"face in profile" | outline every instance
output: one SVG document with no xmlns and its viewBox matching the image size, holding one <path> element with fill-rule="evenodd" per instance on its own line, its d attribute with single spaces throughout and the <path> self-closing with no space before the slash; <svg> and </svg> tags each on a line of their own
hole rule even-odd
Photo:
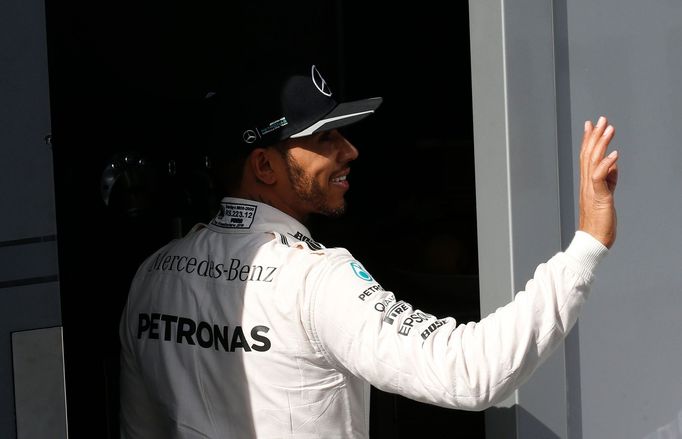
<svg viewBox="0 0 682 439">
<path fill-rule="evenodd" d="M 358 150 L 337 130 L 333 130 L 314 134 L 298 139 L 292 139 L 288 142 L 285 152 L 285 163 L 287 175 L 291 188 L 292 195 L 290 201 L 293 209 L 301 219 L 311 213 L 317 213 L 330 216 L 338 216 L 345 212 L 346 203 L 344 196 L 349 187 L 347 177 L 350 171 L 350 162 L 358 157 Z"/>
</svg>

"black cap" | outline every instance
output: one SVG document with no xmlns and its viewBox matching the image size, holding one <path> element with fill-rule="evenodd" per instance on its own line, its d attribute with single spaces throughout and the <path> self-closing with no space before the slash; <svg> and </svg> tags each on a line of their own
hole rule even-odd
<svg viewBox="0 0 682 439">
<path fill-rule="evenodd" d="M 235 146 L 235 142 L 245 148 L 251 148 L 270 145 L 289 138 L 296 138 L 349 125 L 359 121 L 372 114 L 381 104 L 382 98 L 378 97 L 339 103 L 333 97 L 332 90 L 316 66 L 312 65 L 302 74 L 289 74 L 279 78 L 267 78 L 261 79 L 249 78 L 227 93 L 218 93 L 220 111 L 216 123 L 223 144 Z"/>
</svg>

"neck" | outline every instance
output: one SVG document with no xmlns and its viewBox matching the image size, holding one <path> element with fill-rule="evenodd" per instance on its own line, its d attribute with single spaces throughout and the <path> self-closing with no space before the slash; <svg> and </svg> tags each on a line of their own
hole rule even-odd
<svg viewBox="0 0 682 439">
<path fill-rule="evenodd" d="M 263 191 L 251 190 L 239 190 L 231 193 L 227 196 L 251 200 L 266 204 L 290 216 L 298 221 L 302 224 L 306 225 L 308 221 L 309 216 L 298 213 L 291 208 L 289 204 L 273 193 L 264 193 Z"/>
</svg>

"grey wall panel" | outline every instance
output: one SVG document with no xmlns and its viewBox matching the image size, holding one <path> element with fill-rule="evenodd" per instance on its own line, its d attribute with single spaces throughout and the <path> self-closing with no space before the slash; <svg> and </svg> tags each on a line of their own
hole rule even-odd
<svg viewBox="0 0 682 439">
<path fill-rule="evenodd" d="M 47 242 L 8 246 L 0 247 L 0 285 L 4 282 L 50 276 L 56 275 L 58 270 L 57 263 L 57 254 L 56 241 Z"/>
<path fill-rule="evenodd" d="M 509 300 L 513 292 L 511 257 L 511 242 L 508 158 L 506 88 L 502 5 L 501 1 L 469 1 L 470 13 L 471 51 L 475 155 L 476 203 L 478 230 L 479 272 L 481 316 L 485 316 Z"/>
<path fill-rule="evenodd" d="M 0 289 L 0 299 L 3 306 L 0 306 L 0 438 L 15 438 L 15 418 L 13 360 L 11 344 L 11 333 L 21 331 L 44 327 L 52 327 L 61 325 L 61 317 L 58 284 L 54 282 L 11 288 Z"/>
<path fill-rule="evenodd" d="M 534 0 L 527 0 L 510 3 L 499 0 L 470 2 L 474 123 L 475 135 L 478 230 L 481 289 L 481 314 L 485 315 L 508 303 L 532 276 L 536 266 L 561 249 L 556 111 L 554 72 L 553 11 L 551 3 Z M 513 397 L 500 406 L 513 409 L 513 417 L 503 409 L 490 409 L 486 415 L 487 437 L 567 437 L 565 370 L 564 350 L 560 348 Z"/>
<path fill-rule="evenodd" d="M 509 121 L 509 169 L 511 193 L 511 218 L 513 249 L 514 291 L 521 291 L 537 266 L 561 250 L 558 190 L 558 159 L 556 135 L 556 108 L 554 74 L 553 11 L 551 2 L 536 0 L 522 0 L 504 3 L 508 117 Z M 519 391 L 519 401 L 524 410 L 518 413 L 518 438 L 533 438 L 550 431 L 557 437 L 567 437 L 565 373 L 563 348 L 559 347 L 553 355 Z"/>
<path fill-rule="evenodd" d="M 604 0 L 597 2 L 579 0 L 567 2 L 566 16 L 570 71 L 570 100 L 572 131 L 579 132 L 585 118 L 606 114 L 616 126 L 615 148 L 621 152 L 620 164 L 621 174 L 617 197 L 619 216 L 618 240 L 599 272 L 593 292 L 582 315 L 580 325 L 580 388 L 582 404 L 582 438 L 609 438 L 680 437 L 682 431 L 669 432 L 682 409 L 682 321 L 679 317 L 682 310 L 682 231 L 682 88 L 679 75 L 682 70 L 682 3 L 663 0 L 644 2 L 636 0 Z"/>
<path fill-rule="evenodd" d="M 575 142 L 581 140 L 581 131 L 573 132 L 571 105 L 571 90 L 570 63 L 568 39 L 567 5 L 565 0 L 556 0 L 552 3 L 554 7 L 554 32 L 555 84 L 557 100 L 557 135 L 559 158 L 559 174 L 562 248 L 566 248 L 575 233 L 577 221 L 577 204 L 573 191 L 579 177 L 579 168 L 573 166 L 576 152 Z M 567 420 L 568 435 L 570 439 L 582 439 L 582 403 L 580 369 L 580 319 L 565 341 L 565 352 Z M 585 115 L 584 119 L 588 119 L 592 115 Z"/>
<path fill-rule="evenodd" d="M 0 5 L 0 210 L 0 327 L 0 438 L 16 438 L 13 364 L 11 337 L 12 332 L 61 325 L 59 286 L 55 281 L 57 277 L 56 229 L 52 164 L 52 152 L 43 139 L 50 131 L 50 118 L 44 0 L 4 0 Z"/>
<path fill-rule="evenodd" d="M 56 231 L 53 189 L 52 154 L 43 137 L 50 132 L 50 123 L 44 1 L 35 0 L 4 0 L 0 6 L 0 101 L 0 200 L 0 210 L 3 214 L 0 230 L 0 242 L 36 236 L 54 235 Z"/>
<path fill-rule="evenodd" d="M 554 2 L 554 51 L 556 109 L 554 126 L 537 108 L 549 109 L 546 73 L 553 69 L 546 64 L 546 8 L 541 3 L 492 1 L 470 2 L 471 15 L 478 202 L 483 204 L 478 214 L 493 216 L 479 219 L 482 309 L 484 314 L 503 301 L 510 278 L 517 289 L 536 256 L 559 242 L 566 247 L 575 230 L 579 140 L 584 120 L 606 114 L 618 126 L 615 147 L 621 151 L 621 180 L 617 197 L 619 213 L 619 238 L 610 256 L 600 268 L 594 288 L 580 319 L 579 331 L 570 335 L 563 360 L 556 354 L 515 397 L 519 405 L 512 422 L 505 412 L 498 417 L 514 423 L 506 434 L 522 437 L 563 437 L 567 430 L 541 429 L 555 422 L 564 410 L 571 438 L 656 438 L 681 436 L 682 388 L 678 365 L 682 363 L 682 276 L 680 250 L 682 246 L 682 147 L 682 88 L 678 82 L 682 64 L 682 3 L 665 1 Z M 560 223 L 551 218 L 539 218 L 536 232 L 547 245 L 525 244 L 520 238 L 532 232 L 522 220 L 539 205 L 552 206 L 552 200 L 544 188 L 533 187 L 531 182 L 555 182 L 557 178 L 533 168 L 533 161 L 543 166 L 554 160 L 560 162 L 560 204 L 541 211 L 560 209 Z M 565 386 L 568 401 L 559 411 L 525 410 L 537 402 L 554 406 L 556 398 L 538 393 L 524 400 L 533 381 L 550 383 L 563 364 L 568 382 Z M 534 139 L 551 137 L 552 130 L 558 137 L 554 150 L 534 150 Z M 524 433 L 524 416 L 540 436 Z M 504 155 L 491 156 L 501 151 L 492 142 L 505 141 Z M 531 130 L 534 117 L 543 128 Z M 505 272 L 505 262 L 512 268 L 511 276 Z M 485 267 L 489 259 L 494 269 Z M 550 242 L 560 235 L 562 241 Z"/>
<path fill-rule="evenodd" d="M 64 381 L 64 363 L 61 327 L 47 328 L 16 332 L 12 334 L 13 367 L 17 439 L 38 439 L 42 438 L 63 439 L 67 437 L 65 388 Z"/>
</svg>

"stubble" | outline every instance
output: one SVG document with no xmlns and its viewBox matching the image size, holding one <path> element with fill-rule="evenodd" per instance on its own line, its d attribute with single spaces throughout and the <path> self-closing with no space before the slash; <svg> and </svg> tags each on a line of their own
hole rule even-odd
<svg viewBox="0 0 682 439">
<path fill-rule="evenodd" d="M 346 204 L 344 200 L 340 207 L 330 206 L 326 192 L 317 181 L 310 177 L 300 165 L 294 161 L 290 154 L 287 151 L 285 157 L 288 176 L 294 190 L 296 196 L 302 201 L 311 205 L 316 213 L 332 217 L 337 217 L 343 215 L 346 209 Z"/>
</svg>

